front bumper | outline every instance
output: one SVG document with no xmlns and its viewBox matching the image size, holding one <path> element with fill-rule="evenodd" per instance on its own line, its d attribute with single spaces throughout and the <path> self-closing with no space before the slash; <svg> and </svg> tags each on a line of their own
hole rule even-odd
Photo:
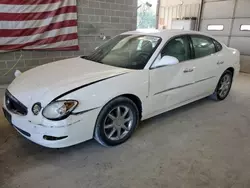
<svg viewBox="0 0 250 188">
<path fill-rule="evenodd" d="M 97 116 L 99 112 L 99 108 L 80 115 L 74 115 L 74 117 L 71 117 L 71 123 L 64 126 L 60 126 L 60 121 L 57 121 L 58 126 L 55 126 L 55 122 L 51 122 L 50 125 L 48 120 L 46 125 L 38 124 L 31 122 L 28 118 L 28 116 L 20 116 L 10 112 L 4 105 L 3 108 L 7 113 L 11 115 L 11 119 L 7 118 L 10 124 L 22 135 L 26 138 L 36 143 L 45 147 L 54 148 L 59 148 L 71 146 L 85 141 L 93 138 L 93 133 Z"/>
</svg>

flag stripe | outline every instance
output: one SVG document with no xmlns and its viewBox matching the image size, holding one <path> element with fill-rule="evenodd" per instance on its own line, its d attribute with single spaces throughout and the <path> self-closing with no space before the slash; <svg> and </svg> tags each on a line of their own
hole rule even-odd
<svg viewBox="0 0 250 188">
<path fill-rule="evenodd" d="M 0 33 L 0 37 L 18 37 L 27 36 L 44 33 L 45 32 L 57 29 L 68 27 L 77 26 L 77 21 L 75 20 L 67 20 L 69 21 L 64 21 L 50 24 L 50 25 L 38 28 L 22 29 L 2 29 Z"/>
<path fill-rule="evenodd" d="M 76 0 L 0 0 L 0 52 L 5 52 L 23 49 L 24 50 L 79 50 L 77 30 L 77 13 Z"/>
<path fill-rule="evenodd" d="M 70 20 L 77 20 L 77 14 L 75 13 L 66 13 L 68 14 L 63 14 L 53 17 L 47 18 L 47 19 L 32 21 L 34 20 L 26 21 L 27 20 L 21 21 L 0 21 L 0 28 L 5 29 L 24 29 L 33 28 L 37 28 L 49 25 L 49 24 L 63 21 Z"/>
<path fill-rule="evenodd" d="M 33 13 L 45 12 L 57 10 L 58 8 L 68 6 L 74 6 L 75 4 L 75 2 L 73 1 L 67 1 L 61 0 L 63 1 L 57 1 L 59 2 L 45 4 L 35 5 L 15 5 L 9 4 L 11 5 L 5 5 L 1 6 L 0 11 L 0 13 L 30 13 L 35 12 Z"/>
<path fill-rule="evenodd" d="M 68 13 L 72 13 L 77 11 L 77 10 L 76 6 L 65 6 L 67 7 L 62 7 L 56 10 L 52 11 L 45 12 L 39 13 L 21 13 L 23 14 L 17 13 L 0 13 L 0 16 L 1 20 L 6 21 L 15 21 L 32 20 L 40 20 L 45 19 L 49 17 L 51 17 L 62 14 Z"/>
<path fill-rule="evenodd" d="M 55 37 L 45 38 L 47 39 L 42 39 L 35 41 L 23 44 L 7 45 L 0 45 L 0 50 L 13 50 L 23 48 L 27 46 L 38 45 L 44 45 L 55 43 L 59 41 L 64 41 L 71 40 L 79 38 L 78 37 L 76 33 L 74 33 L 72 34 L 60 35 Z"/>
<path fill-rule="evenodd" d="M 3 37 L 1 38 L 2 44 L 16 45 L 17 44 L 23 44 L 31 42 L 36 41 L 39 39 L 45 39 L 50 37 L 54 37 L 58 35 L 62 35 L 76 33 L 76 27 L 68 27 L 64 28 L 56 29 L 50 31 L 39 34 L 29 36 L 17 37 Z"/>
<path fill-rule="evenodd" d="M 60 0 L 0 0 L 0 4 L 13 5 L 34 5 L 43 4 L 54 3 L 62 1 Z"/>
</svg>

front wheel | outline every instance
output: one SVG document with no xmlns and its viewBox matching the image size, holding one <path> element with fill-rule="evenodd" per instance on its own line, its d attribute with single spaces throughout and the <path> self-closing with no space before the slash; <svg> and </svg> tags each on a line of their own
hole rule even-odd
<svg viewBox="0 0 250 188">
<path fill-rule="evenodd" d="M 133 101 L 125 97 L 119 97 L 108 103 L 108 104 L 104 106 L 99 115 L 97 119 L 96 124 L 94 136 L 97 141 L 101 144 L 105 146 L 113 146 L 118 145 L 124 142 L 129 139 L 129 138 L 132 134 L 137 126 L 139 121 L 139 112 L 136 106 Z"/>
<path fill-rule="evenodd" d="M 213 98 L 217 100 L 224 100 L 228 95 L 231 89 L 233 79 L 233 75 L 231 71 L 225 71 L 221 77 L 219 81 L 215 91 L 213 95 Z"/>
</svg>

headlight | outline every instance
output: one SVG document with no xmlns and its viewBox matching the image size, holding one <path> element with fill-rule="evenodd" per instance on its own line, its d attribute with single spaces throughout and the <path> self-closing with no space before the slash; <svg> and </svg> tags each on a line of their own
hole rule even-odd
<svg viewBox="0 0 250 188">
<path fill-rule="evenodd" d="M 44 117 L 50 120 L 61 120 L 67 118 L 73 110 L 77 107 L 78 103 L 78 101 L 72 100 L 66 100 L 62 101 L 56 101 L 51 103 L 45 107 L 42 113 Z"/>
</svg>

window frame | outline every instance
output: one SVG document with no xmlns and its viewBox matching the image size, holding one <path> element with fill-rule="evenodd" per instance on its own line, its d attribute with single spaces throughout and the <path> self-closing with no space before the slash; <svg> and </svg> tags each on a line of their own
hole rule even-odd
<svg viewBox="0 0 250 188">
<path fill-rule="evenodd" d="M 189 35 L 191 46 L 192 44 L 193 55 L 193 59 L 198 59 L 207 57 L 213 54 L 215 54 L 221 51 L 222 51 L 223 47 L 220 42 L 219 42 L 211 37 L 205 35 L 197 34 L 191 34 Z M 197 36 L 201 38 L 210 39 L 214 46 L 215 52 L 216 53 L 212 53 L 212 54 L 201 57 L 196 57 L 195 53 L 194 44 L 193 46 L 192 36 Z M 216 46 L 214 42 L 215 41 L 220 44 L 221 48 L 222 49 L 218 51 Z"/>
<path fill-rule="evenodd" d="M 223 50 L 223 45 L 218 41 L 211 37 L 205 35 L 199 34 L 179 34 L 181 35 L 176 35 L 168 39 L 168 40 L 161 49 L 158 53 L 156 57 L 153 61 L 149 67 L 149 70 L 154 69 L 156 69 L 165 67 L 167 66 L 156 67 L 152 67 L 156 60 L 161 54 L 163 50 L 168 44 L 172 39 L 183 37 L 187 37 L 189 41 L 190 53 L 190 59 L 185 61 L 180 62 L 180 63 L 184 63 L 191 60 L 203 58 L 208 56 L 201 57 L 199 58 L 195 58 L 195 53 L 192 41 L 191 36 L 199 36 L 211 39 L 215 47 L 215 50 L 216 52 L 212 54 L 215 54 Z M 220 43 L 221 49 L 222 50 L 217 51 L 216 46 L 214 43 L 214 41 L 218 42 L 219 45 Z"/>
</svg>

